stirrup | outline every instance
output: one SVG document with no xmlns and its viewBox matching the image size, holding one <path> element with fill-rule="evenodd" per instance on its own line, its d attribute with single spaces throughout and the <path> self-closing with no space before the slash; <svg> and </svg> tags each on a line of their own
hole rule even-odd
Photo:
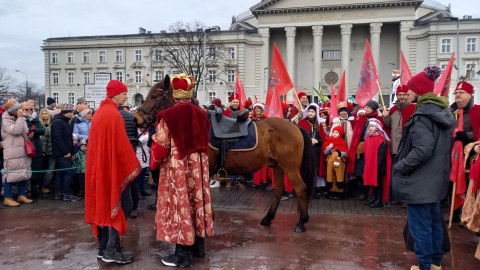
<svg viewBox="0 0 480 270">
<path fill-rule="evenodd" d="M 223 168 L 220 168 L 217 172 L 215 176 L 215 179 L 218 181 L 227 181 L 228 179 L 228 175 L 227 171 Z M 220 173 L 221 173 L 223 172 L 225 176 L 222 178 L 220 177 Z"/>
</svg>

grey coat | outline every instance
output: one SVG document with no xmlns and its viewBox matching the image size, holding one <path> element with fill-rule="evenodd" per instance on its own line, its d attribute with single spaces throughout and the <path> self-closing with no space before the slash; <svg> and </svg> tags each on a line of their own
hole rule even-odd
<svg viewBox="0 0 480 270">
<path fill-rule="evenodd" d="M 418 109 L 405 125 L 402 137 L 392 171 L 392 199 L 408 204 L 419 204 L 434 203 L 443 199 L 447 193 L 449 183 L 452 128 L 456 125 L 453 115 L 448 108 L 443 109 L 437 105 L 431 104 L 427 104 Z"/>
<path fill-rule="evenodd" d="M 32 159 L 26 155 L 24 138 L 25 138 L 28 130 L 25 118 L 24 117 L 16 118 L 5 111 L 2 116 L 2 120 L 1 135 L 3 140 L 4 170 L 9 171 L 6 173 L 2 173 L 2 180 L 8 182 L 17 182 L 30 179 L 31 175 L 31 165 Z"/>
</svg>

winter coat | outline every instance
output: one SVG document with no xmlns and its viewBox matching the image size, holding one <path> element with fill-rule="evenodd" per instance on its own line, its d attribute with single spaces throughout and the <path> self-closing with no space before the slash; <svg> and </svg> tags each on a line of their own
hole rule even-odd
<svg viewBox="0 0 480 270">
<path fill-rule="evenodd" d="M 133 114 L 129 112 L 123 110 L 123 107 L 119 107 L 120 113 L 124 120 L 127 135 L 131 143 L 134 150 L 136 150 L 136 149 L 138 142 L 138 130 L 135 124 Z"/>
<path fill-rule="evenodd" d="M 42 151 L 44 154 L 49 156 L 52 155 L 52 151 L 51 132 L 51 125 L 47 125 L 45 128 L 45 132 L 43 136 L 41 136 L 42 147 Z"/>
<path fill-rule="evenodd" d="M 83 139 L 88 140 L 88 136 L 90 128 L 90 125 L 91 121 L 89 120 L 85 120 L 82 116 L 78 115 L 77 115 L 73 121 L 73 133 L 77 135 L 78 141 L 82 140 Z"/>
<path fill-rule="evenodd" d="M 149 167 L 150 153 L 150 149 L 147 145 L 149 137 L 149 133 L 147 131 L 147 133 L 139 135 L 138 140 L 139 142 L 136 149 L 136 154 L 142 168 L 146 168 Z"/>
<path fill-rule="evenodd" d="M 41 170 L 43 166 L 43 152 L 42 145 L 41 136 L 45 134 L 45 128 L 40 122 L 38 117 L 36 117 L 30 120 L 26 117 L 25 116 L 28 129 L 30 133 L 33 129 L 33 138 L 30 140 L 34 143 L 36 150 L 36 155 L 32 160 L 32 165 L 33 170 Z"/>
<path fill-rule="evenodd" d="M 72 134 L 73 134 L 71 126 L 69 123 L 69 119 L 62 114 L 58 114 L 54 116 L 52 121 L 51 128 L 52 155 L 54 157 L 63 157 L 69 153 L 73 156 L 74 155 L 74 151 Z"/>
<path fill-rule="evenodd" d="M 17 118 L 11 115 L 6 111 L 2 116 L 2 120 L 1 135 L 3 142 L 4 169 L 10 173 L 2 173 L 2 181 L 11 182 L 17 182 L 30 179 L 31 175 L 31 158 L 26 155 L 24 138 L 26 138 L 28 129 L 25 118 L 21 117 Z M 11 171 L 19 171 L 12 173 L 13 172 Z"/>
<path fill-rule="evenodd" d="M 76 167 L 76 172 L 79 173 L 85 173 L 86 155 L 86 151 L 81 151 L 81 150 L 76 153 L 75 154 L 73 162 L 73 166 Z"/>
<path fill-rule="evenodd" d="M 425 204 L 438 202 L 444 198 L 447 194 L 449 182 L 451 141 L 452 129 L 455 125 L 455 121 L 453 115 L 448 108 L 448 102 L 445 98 L 445 104 L 439 107 L 438 103 L 442 102 L 441 97 L 437 97 L 433 94 L 426 94 L 421 97 L 417 106 L 417 110 L 408 121 L 404 128 L 402 137 L 392 171 L 392 193 L 393 199 L 407 204 Z M 433 101 L 420 107 L 420 102 L 425 102 L 425 98 Z"/>
</svg>

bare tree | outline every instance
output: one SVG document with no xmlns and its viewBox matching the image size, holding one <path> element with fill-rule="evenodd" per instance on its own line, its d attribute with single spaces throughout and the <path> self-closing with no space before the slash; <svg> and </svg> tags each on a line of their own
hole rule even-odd
<svg viewBox="0 0 480 270">
<path fill-rule="evenodd" d="M 5 93 L 9 91 L 12 91 L 16 82 L 16 80 L 9 75 L 8 76 L 7 69 L 5 68 L 0 68 L 0 93 Z"/>
<path fill-rule="evenodd" d="M 45 92 L 44 88 L 39 86 L 35 83 L 33 82 L 29 82 L 28 84 L 30 99 L 34 99 L 36 104 L 38 100 L 41 104 L 45 99 Z M 12 92 L 14 92 L 17 99 L 17 100 L 21 101 L 25 101 L 29 98 L 27 98 L 27 94 L 25 86 L 26 86 L 25 83 L 19 83 Z"/>
<path fill-rule="evenodd" d="M 146 42 L 151 49 L 149 56 L 152 62 L 153 68 L 169 68 L 180 73 L 184 73 L 195 76 L 196 83 L 194 91 L 194 95 L 196 98 L 199 86 L 203 84 L 202 73 L 207 72 L 204 68 L 204 58 L 206 61 L 206 69 L 214 67 L 216 71 L 216 80 L 222 80 L 220 75 L 225 74 L 224 64 L 226 56 L 225 50 L 225 46 L 218 38 L 218 32 L 211 29 L 206 30 L 205 24 L 198 21 L 194 21 L 186 23 L 179 21 L 170 25 L 168 33 L 152 34 L 147 37 Z M 211 83 L 208 78 L 206 84 Z"/>
</svg>

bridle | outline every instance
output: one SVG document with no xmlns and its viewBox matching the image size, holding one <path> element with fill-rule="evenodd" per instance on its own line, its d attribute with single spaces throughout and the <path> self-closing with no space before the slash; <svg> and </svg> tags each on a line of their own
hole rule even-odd
<svg viewBox="0 0 480 270">
<path fill-rule="evenodd" d="M 144 121 L 149 125 L 153 124 L 154 119 L 155 121 L 155 116 L 153 115 L 157 110 L 162 102 L 162 99 L 166 104 L 167 100 L 169 91 L 167 90 L 166 92 L 165 90 L 161 88 L 153 89 L 156 91 L 165 91 L 165 92 L 161 97 L 160 101 L 158 102 L 157 103 L 153 109 L 149 111 L 145 110 L 141 104 L 137 109 L 137 111 L 139 111 L 148 116 L 144 117 L 142 114 L 141 116 Z"/>
</svg>

